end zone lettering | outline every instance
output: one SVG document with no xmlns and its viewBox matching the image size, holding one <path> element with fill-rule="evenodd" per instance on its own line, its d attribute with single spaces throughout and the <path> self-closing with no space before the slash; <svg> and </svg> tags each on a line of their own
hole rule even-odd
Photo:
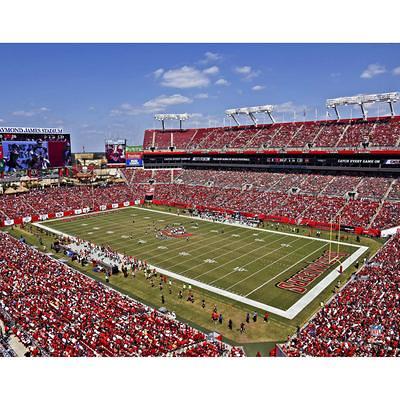
<svg viewBox="0 0 400 400">
<path fill-rule="evenodd" d="M 285 281 L 279 282 L 276 286 L 279 288 L 288 290 L 296 293 L 303 294 L 307 291 L 307 286 L 308 286 L 317 279 L 327 270 L 338 261 L 347 256 L 347 253 L 341 253 L 333 252 L 329 255 L 329 251 L 325 251 L 323 255 L 319 258 L 307 266 Z"/>
</svg>

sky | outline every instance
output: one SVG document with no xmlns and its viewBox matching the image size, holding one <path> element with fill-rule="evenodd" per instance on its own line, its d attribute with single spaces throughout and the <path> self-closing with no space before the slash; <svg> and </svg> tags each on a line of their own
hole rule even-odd
<svg viewBox="0 0 400 400">
<path fill-rule="evenodd" d="M 325 99 L 351 95 L 386 92 L 400 90 L 400 44 L 152 44 L 0 44 L 0 126 L 61 127 L 71 134 L 73 151 L 104 151 L 104 139 L 126 138 L 129 145 L 142 144 L 144 130 L 158 128 L 161 124 L 153 119 L 155 113 L 188 113 L 192 116 L 183 126 L 190 127 L 207 127 L 233 123 L 224 116 L 225 109 L 270 104 L 275 105 L 274 114 L 278 121 L 326 119 Z M 369 115 L 385 115 L 388 111 L 386 104 L 369 108 Z M 343 116 L 360 116 L 360 108 L 348 107 L 342 110 Z M 177 127 L 176 121 L 167 121 L 167 127 Z M 260 115 L 259 122 L 267 122 L 266 116 Z"/>
</svg>

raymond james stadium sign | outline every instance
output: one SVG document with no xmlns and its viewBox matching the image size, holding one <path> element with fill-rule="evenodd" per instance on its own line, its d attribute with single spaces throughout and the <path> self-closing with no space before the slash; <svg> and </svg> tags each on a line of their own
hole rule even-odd
<svg viewBox="0 0 400 400">
<path fill-rule="evenodd" d="M 43 128 L 23 127 L 0 127 L 0 133 L 17 134 L 15 133 L 28 134 L 34 133 L 43 134 L 63 134 L 63 128 Z"/>
</svg>

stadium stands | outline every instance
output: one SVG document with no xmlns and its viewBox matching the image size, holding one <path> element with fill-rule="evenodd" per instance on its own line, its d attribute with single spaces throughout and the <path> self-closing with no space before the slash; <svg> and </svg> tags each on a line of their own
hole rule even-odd
<svg viewBox="0 0 400 400">
<path fill-rule="evenodd" d="M 385 201 L 382 205 L 382 207 L 376 217 L 372 223 L 372 228 L 379 229 L 383 230 L 384 229 L 390 228 L 394 226 L 400 226 L 400 202 L 393 202 Z"/>
<path fill-rule="evenodd" d="M 86 207 L 92 209 L 101 205 L 105 205 L 115 203 L 119 203 L 144 197 L 145 186 L 136 185 L 115 185 L 103 187 L 80 186 L 70 187 L 55 187 L 33 190 L 26 193 L 6 195 L 0 196 L 0 207 L 1 213 L 8 219 L 14 219 L 27 216 L 36 215 L 43 215 L 70 210 L 81 209 Z"/>
<path fill-rule="evenodd" d="M 286 218 L 286 222 L 307 224 L 312 221 L 329 225 L 332 218 L 339 219 L 342 225 L 367 229 L 383 229 L 400 225 L 399 204 L 399 184 L 397 179 L 387 177 L 355 176 L 319 174 L 211 170 L 158 170 L 126 169 L 123 173 L 126 179 L 126 184 L 103 186 L 52 187 L 23 193 L 0 196 L 0 220 L 13 220 L 34 215 L 48 215 L 77 209 L 98 210 L 100 206 L 143 199 L 151 188 L 154 201 L 193 207 L 212 207 L 226 210 L 247 212 L 277 218 Z"/>
<path fill-rule="evenodd" d="M 6 340 L 0 337 L 0 358 L 3 357 L 15 357 L 16 355 L 15 351 L 14 351 Z"/>
<path fill-rule="evenodd" d="M 207 341 L 205 345 L 206 338 L 204 334 L 178 321 L 166 317 L 154 310 L 123 295 L 45 255 L 4 233 L 0 233 L 0 273 L 2 277 L 0 284 L 0 311 L 13 332 L 31 351 L 32 355 L 69 356 L 167 356 L 179 350 L 193 346 L 193 351 L 186 350 L 188 356 L 233 355 L 241 355 L 241 350 L 224 348 L 222 352 L 219 346 Z"/>
<path fill-rule="evenodd" d="M 144 141 L 144 151 L 150 150 L 153 146 L 156 150 L 169 150 L 173 142 L 174 151 L 209 150 L 237 150 L 269 148 L 326 148 L 337 149 L 346 148 L 388 148 L 396 146 L 400 140 L 400 121 L 398 117 L 390 118 L 385 117 L 381 118 L 371 118 L 366 121 L 359 119 L 336 121 L 328 121 L 281 123 L 260 126 L 224 127 L 165 131 L 149 130 L 145 132 Z"/>
</svg>

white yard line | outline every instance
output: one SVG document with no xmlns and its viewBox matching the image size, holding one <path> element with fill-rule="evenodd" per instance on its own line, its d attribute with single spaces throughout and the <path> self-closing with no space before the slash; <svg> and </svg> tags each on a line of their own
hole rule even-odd
<svg viewBox="0 0 400 400">
<path fill-rule="evenodd" d="M 258 258 L 254 259 L 247 263 L 243 265 L 241 265 L 241 269 L 253 263 L 254 262 L 259 260 L 282 249 L 283 248 L 279 247 L 269 252 L 264 254 Z M 214 269 L 195 277 L 195 279 L 207 273 L 217 269 L 234 261 L 244 256 L 246 256 L 252 252 L 249 252 L 233 260 L 231 260 L 225 263 L 218 267 L 215 267 Z M 223 276 L 209 283 L 211 284 L 231 274 L 237 272 L 235 271 L 230 271 L 230 272 Z M 270 243 L 271 244 L 276 242 L 277 241 L 282 240 L 282 238 L 280 238 Z M 293 243 L 301 239 L 296 239 L 293 241 L 289 243 Z"/>
<path fill-rule="evenodd" d="M 170 253 L 178 253 L 176 256 L 171 257 L 164 260 L 167 262 L 176 258 L 183 258 L 178 254 L 183 250 L 192 246 L 192 244 L 182 240 L 182 245 L 176 247 L 176 242 L 174 247 L 168 250 L 163 252 L 162 255 L 164 256 Z M 155 243 L 149 243 L 147 244 L 141 244 L 136 250 L 138 256 L 142 254 L 149 249 L 153 248 L 155 245 Z M 205 238 L 196 239 L 196 245 L 199 245 L 203 243 L 208 243 L 205 245 L 196 247 L 196 251 L 210 246 L 209 241 L 210 237 L 203 237 Z M 78 235 L 85 233 L 89 230 L 94 229 L 87 226 L 74 228 Z M 205 224 L 195 233 L 201 234 L 207 233 L 209 227 Z M 121 237 L 117 237 L 113 240 L 111 234 L 109 239 L 106 240 L 110 244 L 116 243 L 121 241 Z M 122 224 L 107 221 L 107 225 L 114 226 L 121 228 Z M 243 226 L 232 225 L 232 230 L 230 233 L 238 231 Z M 221 240 L 215 241 L 214 240 L 213 245 L 225 241 L 226 237 L 225 235 Z M 188 261 L 184 260 L 176 264 L 170 268 L 174 268 Z M 132 242 L 133 245 L 137 245 L 137 239 L 135 236 Z M 138 224 L 137 226 L 141 227 L 145 227 L 147 225 Z M 181 217 L 171 213 L 170 215 L 176 217 Z M 210 221 L 201 220 L 204 222 L 210 223 Z M 131 224 L 133 229 L 134 229 L 136 225 Z M 248 239 L 246 238 L 241 238 L 240 241 Z M 170 241 L 165 241 L 166 246 Z M 142 238 L 146 241 L 146 235 Z M 117 209 L 111 211 L 119 211 Z M 121 207 L 119 210 L 123 210 Z M 150 233 L 154 233 L 153 231 Z"/>
<path fill-rule="evenodd" d="M 130 235 L 132 233 L 130 229 L 126 231 L 120 223 L 116 223 L 107 221 L 107 226 L 114 226 L 119 227 L 119 230 L 123 229 L 125 231 L 122 233 Z M 138 248 L 138 253 L 142 253 L 148 248 L 150 249 L 155 246 L 155 243 L 149 243 L 147 244 L 141 244 Z M 162 254 L 164 255 L 174 251 L 181 251 L 184 247 L 190 245 L 186 241 L 182 241 L 183 245 L 165 252 Z M 93 229 L 88 226 L 82 228 L 80 227 L 74 228 L 78 235 L 80 235 L 83 233 L 87 233 L 87 231 Z M 121 237 L 116 237 L 113 240 L 111 235 L 110 239 L 106 239 L 109 244 L 116 243 L 121 241 Z M 130 242 L 133 245 L 137 245 L 137 232 L 134 233 L 133 238 Z M 132 228 L 134 231 L 136 227 L 143 228 L 147 226 L 146 224 L 139 224 L 139 222 L 137 226 L 135 222 L 135 225 L 132 224 Z M 208 227 L 203 227 L 197 231 L 200 235 L 203 231 L 203 233 L 207 233 Z M 195 242 L 198 244 L 209 240 L 210 239 L 206 237 Z M 165 244 L 172 243 L 169 241 L 164 241 Z M 146 240 L 147 236 L 143 236 L 142 239 Z M 151 231 L 150 234 L 153 235 L 155 231 Z M 151 241 L 154 237 L 152 235 L 150 239 Z M 99 235 L 101 232 L 99 230 Z"/>
<path fill-rule="evenodd" d="M 241 283 L 263 271 L 273 265 L 289 256 L 294 253 L 311 244 L 313 243 L 306 243 L 306 244 L 296 249 L 291 252 L 286 254 L 277 260 L 276 260 L 270 264 L 260 269 L 255 272 L 232 285 L 225 289 L 227 289 L 228 290 Z M 325 243 L 321 248 L 327 245 Z"/>
<path fill-rule="evenodd" d="M 196 245 L 205 242 L 209 242 L 204 245 L 196 247 L 196 251 L 203 249 L 208 248 L 211 246 L 210 242 L 210 237 L 204 237 L 206 238 L 196 241 Z M 182 246 L 176 249 L 168 250 L 169 251 L 163 253 L 163 256 L 164 255 L 170 252 L 175 251 L 179 252 L 187 248 L 188 246 L 189 248 L 194 244 L 190 243 L 190 238 L 189 241 L 185 242 L 184 246 Z M 226 235 L 225 237 L 222 233 L 222 238 L 219 240 L 212 242 L 213 246 L 219 243 L 226 241 Z M 176 263 L 170 268 L 174 268 L 188 261 L 186 260 L 182 260 L 184 261 Z M 177 255 L 164 260 L 169 262 L 170 261 L 176 258 L 181 257 L 178 253 Z M 238 239 L 240 240 L 244 240 L 247 238 L 242 238 L 244 239 Z M 246 245 L 249 246 L 248 242 Z M 224 253 L 227 254 L 229 253 Z"/>
<path fill-rule="evenodd" d="M 228 261 L 218 266 L 199 275 L 193 278 L 195 279 L 208 273 L 223 267 L 224 266 L 234 261 L 250 254 L 255 251 L 260 251 L 261 247 L 257 247 L 257 248 L 250 251 L 241 255 L 234 259 Z M 237 247 L 233 250 L 230 251 L 222 254 L 221 256 L 225 256 L 232 253 L 236 252 L 241 249 L 245 247 L 249 247 L 250 245 L 247 241 L 243 246 Z M 194 266 L 186 270 L 181 272 L 183 274 L 199 267 L 204 266 L 204 263 L 201 263 Z M 280 240 L 282 240 L 282 238 L 280 238 L 268 243 L 269 245 L 274 243 Z M 220 257 L 215 257 L 216 259 Z"/>
<path fill-rule="evenodd" d="M 294 304 L 288 310 L 284 310 L 253 300 L 249 299 L 241 295 L 201 282 L 156 266 L 151 265 L 151 268 L 155 268 L 159 272 L 172 278 L 203 289 L 241 303 L 281 316 L 290 320 L 294 318 L 320 294 L 325 289 L 336 279 L 341 275 L 336 268 L 304 295 Z M 296 234 L 287 233 L 246 226 L 239 224 L 234 224 L 209 221 L 205 221 L 212 223 L 219 223 L 232 226 L 239 226 L 243 228 L 266 232 L 316 241 L 339 243 L 336 241 L 331 241 L 319 238 L 312 238 Z M 368 250 L 368 247 L 345 243 L 346 246 L 358 248 L 355 252 L 342 263 L 342 268 L 344 272 L 348 267 Z M 34 225 L 53 233 L 73 238 L 75 237 L 59 231 L 37 222 L 32 225 Z M 162 211 L 145 209 L 145 210 L 158 213 L 177 216 L 176 214 Z M 204 221 L 202 218 L 185 216 L 180 215 L 179 217 L 185 218 L 196 219 Z M 138 207 L 129 207 L 138 210 Z M 116 210 L 107 210 L 110 211 L 118 211 Z"/>
<path fill-rule="evenodd" d="M 265 229 L 244 225 L 237 223 L 232 223 L 216 221 L 213 221 L 198 217 L 179 215 L 182 218 L 186 218 L 198 220 L 205 222 L 220 224 L 231 226 L 237 226 L 241 227 L 245 229 L 249 229 L 263 232 L 267 232 L 282 235 L 295 237 L 299 237 L 310 240 L 326 242 L 327 243 L 333 243 L 358 248 L 363 247 L 358 245 L 342 242 L 320 238 L 304 236 L 305 235 L 296 234 Z M 130 208 L 135 209 L 140 209 L 156 213 L 157 213 L 179 216 L 176 214 L 164 211 L 150 209 L 144 208 L 140 208 L 136 206 L 130 206 Z"/>
</svg>

